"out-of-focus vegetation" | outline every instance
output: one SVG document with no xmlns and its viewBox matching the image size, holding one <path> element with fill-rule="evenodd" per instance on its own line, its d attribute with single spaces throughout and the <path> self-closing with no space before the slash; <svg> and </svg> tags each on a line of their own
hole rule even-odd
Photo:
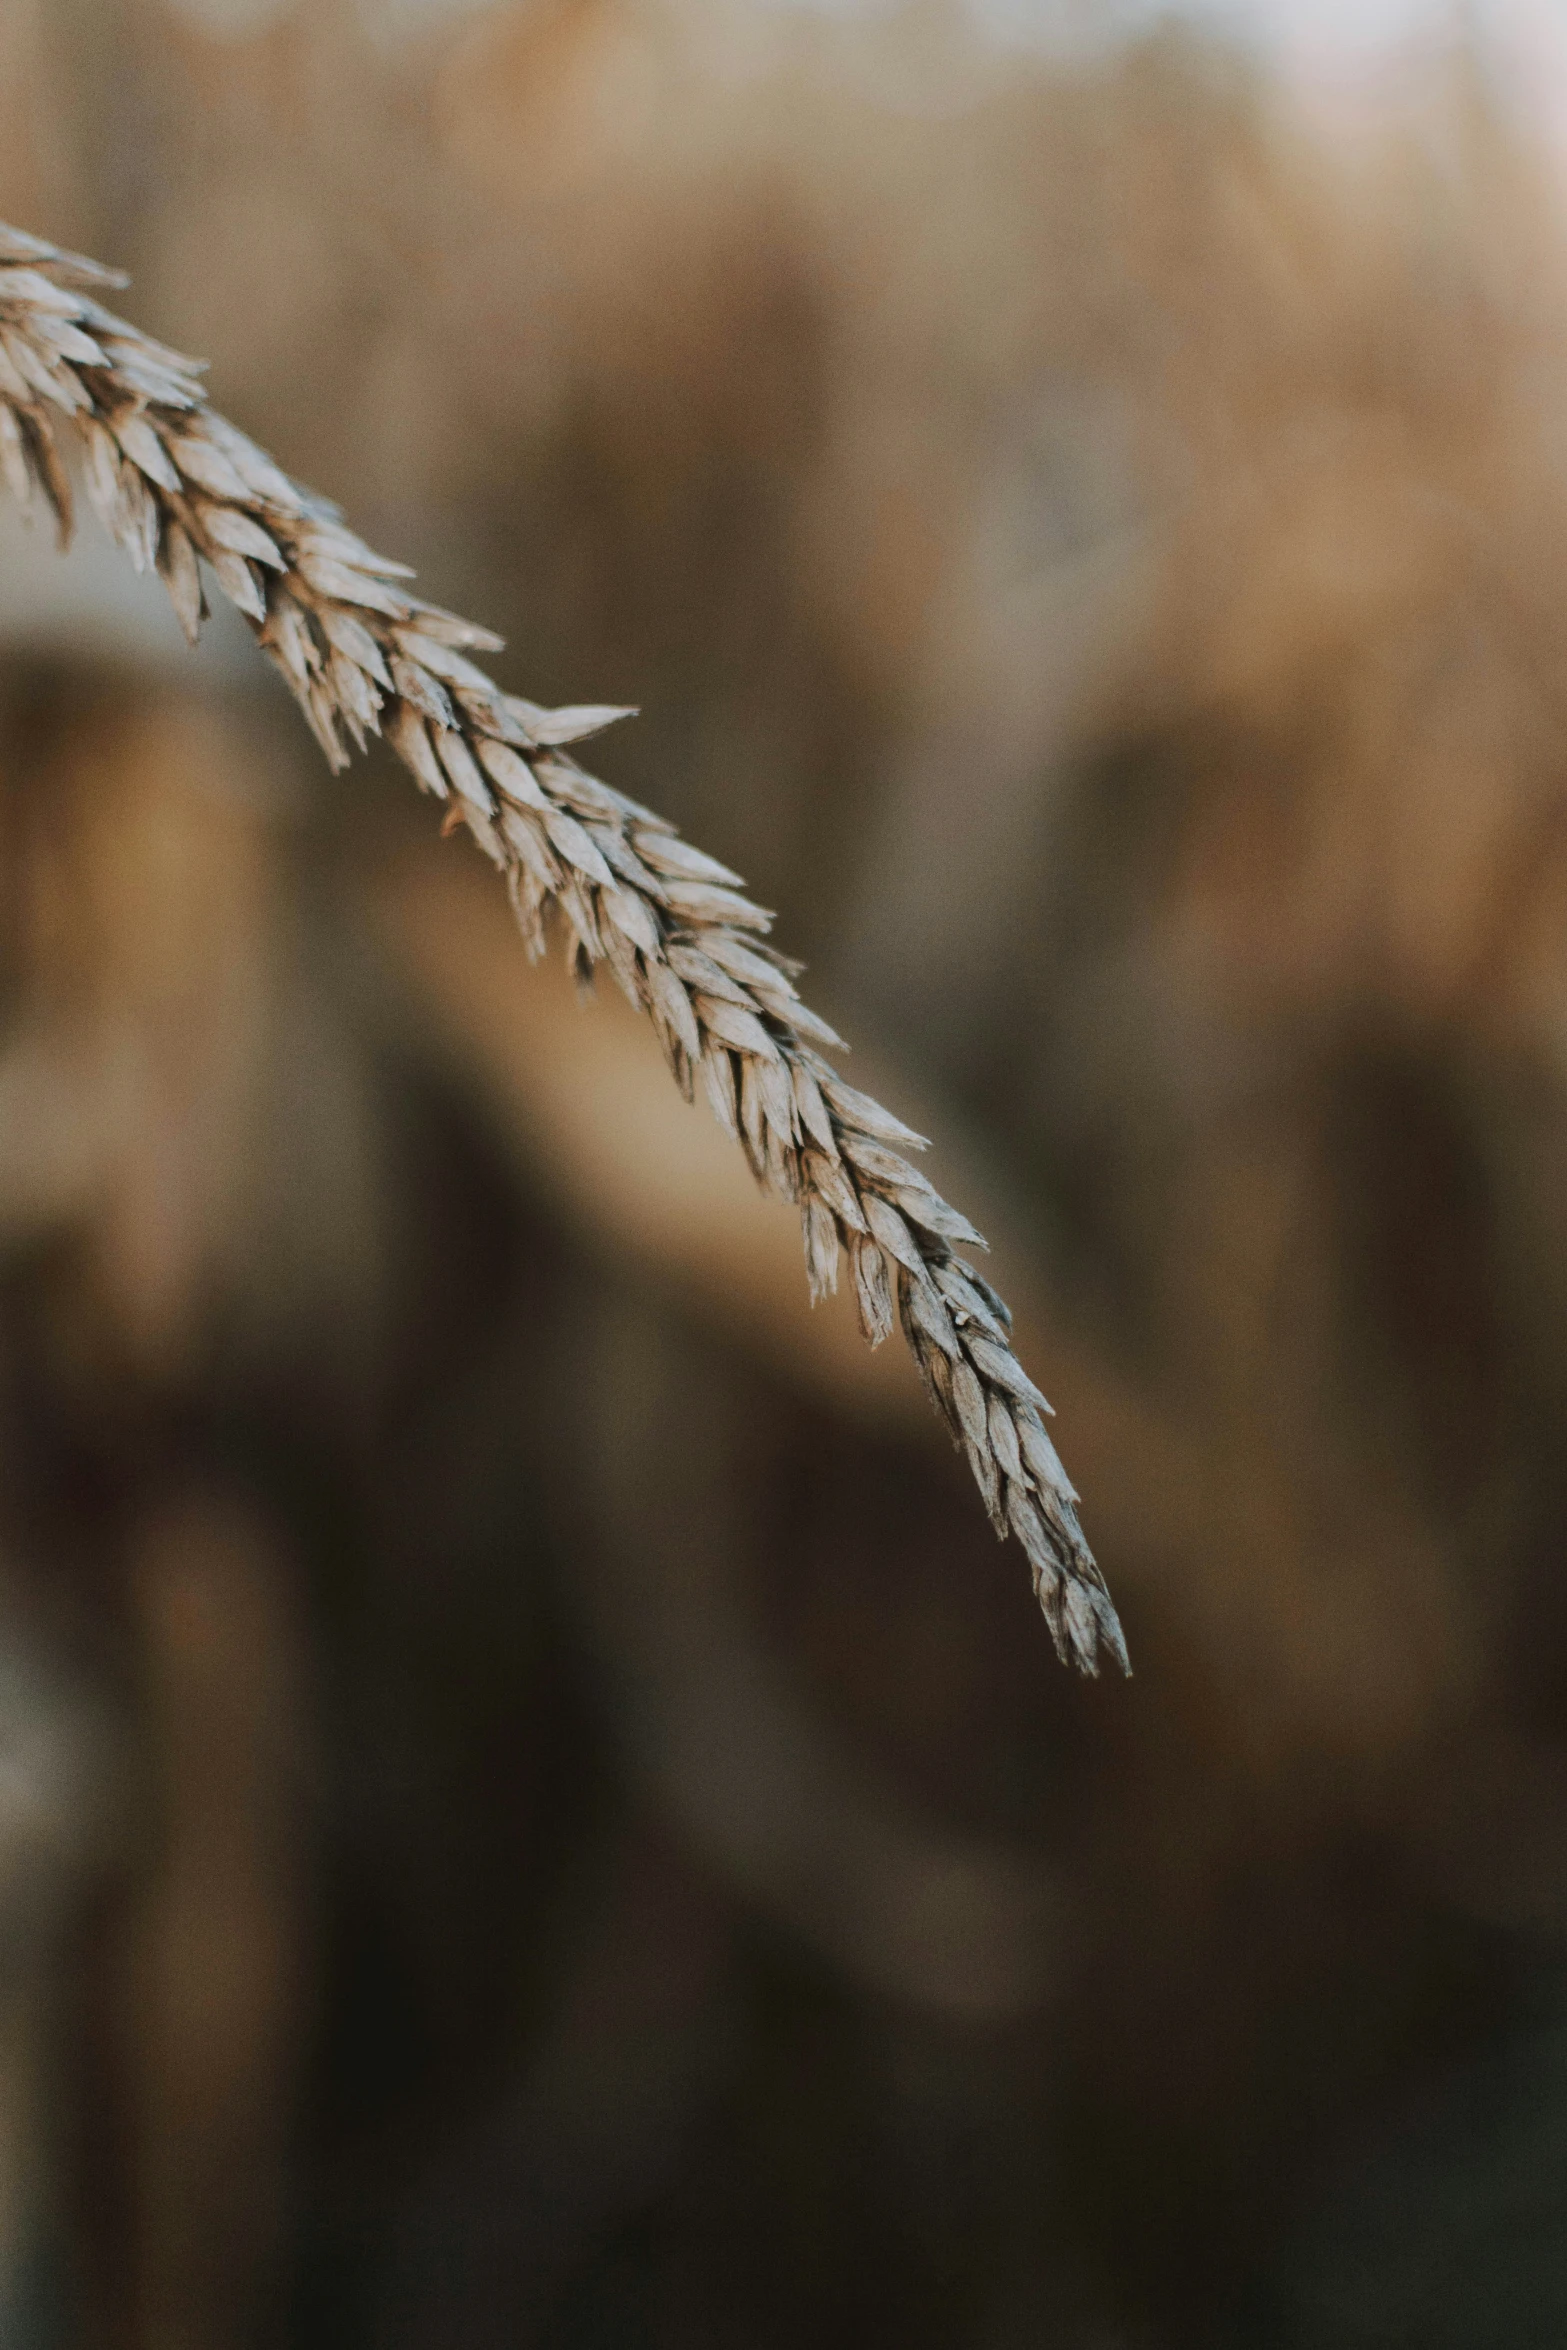
<svg viewBox="0 0 1567 2350">
<path fill-rule="evenodd" d="M 883 1098 L 942 1140 L 935 1172 L 989 1228 L 1133 1647 L 1131 1686 L 1082 1688 L 1057 1670 L 1015 1558 L 994 1550 L 905 1363 L 863 1356 L 845 1311 L 807 1312 L 796 1236 L 620 1010 L 526 966 L 491 878 L 379 769 L 331 780 L 260 673 L 221 635 L 195 660 L 113 564 L 5 522 L 0 576 L 0 2335 L 23 2344 L 773 2349 L 899 2340 L 915 2350 L 1517 2344 L 1567 2335 L 1563 2226 L 1567 1407 L 1567 246 L 1543 80 L 1515 104 L 1482 49 L 1431 48 L 1354 103 L 1205 20 L 1032 47 L 945 7 L 834 19 L 745 0 L 568 0 L 441 8 L 8 0 L 0 9 L 0 214 L 134 270 L 138 319 L 210 360 L 221 404 L 452 604 L 506 629 L 505 682 L 542 699 L 640 702 L 603 767 L 748 876 Z"/>
</svg>

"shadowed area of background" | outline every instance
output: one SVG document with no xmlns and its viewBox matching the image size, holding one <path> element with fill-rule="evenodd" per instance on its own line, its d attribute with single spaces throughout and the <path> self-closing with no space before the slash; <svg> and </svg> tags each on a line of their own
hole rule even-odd
<svg viewBox="0 0 1567 2350">
<path fill-rule="evenodd" d="M 1057 1669 L 1018 1557 L 995 1546 L 901 1354 L 866 1354 L 845 1301 L 808 1311 L 798 1235 L 616 999 L 580 1006 L 557 960 L 530 971 L 500 890 L 382 762 L 331 779 L 239 631 L 216 622 L 199 655 L 92 534 L 61 559 L 42 520 L 0 516 L 0 2328 L 21 2350 L 801 2350 L 898 2340 L 908 2350 L 1480 2350 L 1567 2338 L 1567 1583 L 1567 295 L 1561 38 L 1523 6 L 1362 16 L 1226 7 L 800 9 L 749 0 L 0 0 L 0 215 L 134 271 L 137 321 L 210 360 L 216 400 L 451 605 L 506 631 L 502 682 L 542 700 L 638 703 L 598 763 L 748 877 L 871 1089 L 935 1141 L 932 1176 L 982 1227 L 1127 1627 L 1137 1679 L 1087 1687 Z"/>
</svg>

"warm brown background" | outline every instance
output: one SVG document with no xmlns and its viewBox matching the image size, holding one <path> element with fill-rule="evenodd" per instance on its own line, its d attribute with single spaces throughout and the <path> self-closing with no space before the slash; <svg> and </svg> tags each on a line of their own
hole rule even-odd
<svg viewBox="0 0 1567 2350">
<path fill-rule="evenodd" d="M 451 603 L 507 630 L 504 678 L 537 698 L 639 702 L 602 765 L 749 877 L 876 1091 L 938 1139 L 935 1177 L 984 1224 L 1129 1630 L 1137 1679 L 1085 1688 L 1056 1668 L 1018 1557 L 996 1548 L 904 1365 L 805 1303 L 797 1239 L 613 1002 L 580 1011 L 558 969 L 529 973 L 485 872 L 379 768 L 334 781 L 231 633 L 194 664 L 101 550 L 0 533 L 0 2338 L 29 2350 L 500 2350 L 1489 2349 L 1567 2340 L 1567 1450 L 1567 262 L 1559 183 L 1473 60 L 1431 61 L 1347 129 L 1243 59 L 1173 30 L 1070 63 L 999 49 L 938 5 L 848 23 L 744 0 L 528 0 L 425 13 L 311 0 L 239 35 L 189 0 L 6 0 L 0 7 L 0 214 L 134 270 L 137 320 L 210 360 L 219 401 Z"/>
</svg>

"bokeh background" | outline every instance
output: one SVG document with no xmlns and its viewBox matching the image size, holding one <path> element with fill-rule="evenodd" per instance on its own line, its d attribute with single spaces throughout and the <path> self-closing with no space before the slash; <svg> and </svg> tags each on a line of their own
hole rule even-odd
<svg viewBox="0 0 1567 2350">
<path fill-rule="evenodd" d="M 905 1365 L 806 1301 L 797 1238 L 622 1011 L 526 964 L 493 881 L 380 764 L 331 779 L 238 627 L 187 655 L 170 618 L 92 534 L 62 560 L 41 521 L 0 526 L 0 2338 L 56 2350 L 1515 2350 L 1567 2340 L 1567 41 L 1554 7 L 1009 0 L 0 0 L 0 216 L 133 270 L 136 320 L 209 361 L 217 400 L 449 604 L 506 630 L 505 683 L 538 699 L 637 703 L 600 764 L 750 879 L 872 1089 L 937 1139 L 935 1179 L 983 1224 L 1128 1629 L 1137 1678 L 1084 1686 L 1058 1669 L 1015 1553 L 997 1548 Z"/>
</svg>

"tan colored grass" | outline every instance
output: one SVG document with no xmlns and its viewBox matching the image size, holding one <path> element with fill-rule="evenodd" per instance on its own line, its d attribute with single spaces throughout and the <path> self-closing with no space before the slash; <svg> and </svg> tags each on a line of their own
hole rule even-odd
<svg viewBox="0 0 1567 2350">
<path fill-rule="evenodd" d="M 157 569 L 193 642 L 204 616 L 203 562 L 289 683 L 334 770 L 378 732 L 502 873 L 531 953 L 544 951 L 548 915 L 563 923 L 568 956 L 584 979 L 605 962 L 631 1001 L 648 1015 L 687 1099 L 698 1079 L 765 1190 L 800 1204 L 812 1300 L 834 1289 L 846 1256 L 862 1329 L 874 1347 L 900 1323 L 939 1413 L 967 1457 L 996 1531 L 1022 1541 L 1058 1652 L 1093 1673 L 1102 1648 L 1126 1668 L 1122 1630 L 1077 1518 L 1076 1499 L 1040 1416 L 1050 1408 L 1012 1353 L 1007 1307 L 957 1248 L 985 1244 L 903 1153 L 924 1141 L 841 1078 L 823 1053 L 841 1042 L 798 998 L 795 966 L 766 943 L 772 917 L 745 898 L 738 877 L 682 840 L 672 825 L 586 773 L 569 748 L 626 713 L 601 705 L 550 710 L 501 691 L 469 655 L 501 648 L 496 636 L 414 596 L 407 567 L 379 558 L 207 403 L 197 366 L 114 317 L 96 298 L 117 274 L 0 226 L 0 469 L 20 499 L 42 493 L 67 540 L 73 499 L 59 431 L 80 444 L 86 487 L 107 528 L 140 569 Z"/>
</svg>

